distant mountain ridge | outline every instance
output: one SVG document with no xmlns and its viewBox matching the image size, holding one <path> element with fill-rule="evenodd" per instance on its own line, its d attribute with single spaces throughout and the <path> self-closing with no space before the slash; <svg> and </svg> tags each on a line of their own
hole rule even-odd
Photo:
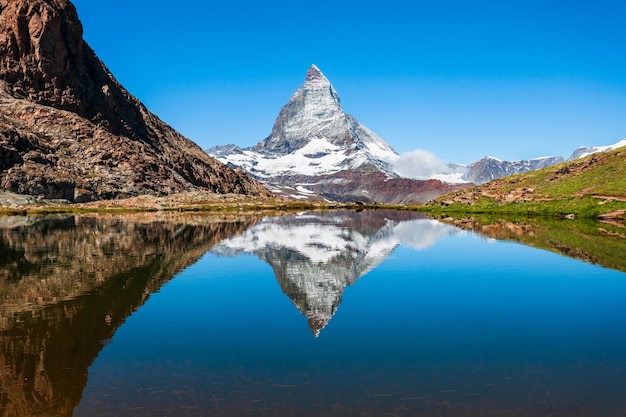
<svg viewBox="0 0 626 417">
<path fill-rule="evenodd" d="M 458 165 L 452 169 L 456 172 L 462 174 L 461 179 L 475 184 L 482 184 L 489 181 L 511 175 L 532 171 L 563 162 L 563 158 L 559 156 L 537 158 L 529 160 L 511 161 L 505 161 L 489 156 L 487 156 L 482 159 L 466 166 Z"/>
<path fill-rule="evenodd" d="M 195 144 L 181 135 L 159 119 L 118 83 L 82 37 L 83 29 L 73 4 L 66 0 L 0 0 L 0 188 L 18 193 L 79 202 L 147 194 L 162 195 L 186 191 L 203 190 L 219 193 L 270 195 L 260 183 L 250 179 L 241 171 L 236 172 L 207 155 Z"/>
<path fill-rule="evenodd" d="M 503 161 L 493 157 L 487 156 L 482 159 L 467 165 L 461 165 L 455 164 L 451 165 L 452 172 L 451 177 L 457 176 L 461 180 L 474 183 L 478 185 L 497 179 L 512 175 L 533 171 L 541 169 L 564 162 L 565 158 L 558 156 L 542 157 L 528 160 L 510 161 Z M 610 151 L 621 147 L 626 146 L 626 139 L 616 143 L 616 144 L 604 146 L 585 146 L 577 148 L 566 161 L 571 161 L 582 158 L 596 153 Z"/>
<path fill-rule="evenodd" d="M 582 158 L 596 153 L 610 151 L 621 147 L 626 146 L 626 139 L 623 139 L 615 144 L 606 146 L 585 146 L 577 148 L 572 154 L 568 160 L 569 161 Z"/>
</svg>

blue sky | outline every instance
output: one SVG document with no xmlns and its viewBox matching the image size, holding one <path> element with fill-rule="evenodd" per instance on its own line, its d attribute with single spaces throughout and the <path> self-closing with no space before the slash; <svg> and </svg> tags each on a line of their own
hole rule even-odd
<svg viewBox="0 0 626 417">
<path fill-rule="evenodd" d="M 105 3 L 91 0 L 73 0 L 85 29 L 85 38 L 117 79 L 162 119 L 204 148 L 219 144 L 253 145 L 267 136 L 281 107 L 302 82 L 309 65 L 316 64 L 339 91 L 344 109 L 382 137 L 400 153 L 425 148 L 447 162 L 467 163 L 487 155 L 513 160 L 553 155 L 568 157 L 578 145 L 610 145 L 626 137 L 626 56 L 624 52 L 626 3 L 619 1 L 406 1 L 369 2 L 317 0 L 313 2 L 275 1 L 211 1 L 109 0 Z"/>
</svg>

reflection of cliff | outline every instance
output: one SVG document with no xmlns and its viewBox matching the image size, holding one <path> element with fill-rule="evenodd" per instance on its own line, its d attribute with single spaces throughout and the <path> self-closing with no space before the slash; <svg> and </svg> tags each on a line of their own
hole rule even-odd
<svg viewBox="0 0 626 417">
<path fill-rule="evenodd" d="M 259 258 L 270 264 L 283 291 L 308 320 L 311 331 L 316 337 L 333 316 L 341 302 L 344 290 L 387 258 L 400 243 L 422 250 L 455 229 L 434 221 L 426 220 L 419 214 L 386 210 L 379 211 L 314 213 L 268 219 L 252 227 L 243 234 L 223 241 L 213 252 L 222 255 L 233 256 L 243 252 L 256 254 Z"/>
<path fill-rule="evenodd" d="M 243 231 L 251 224 L 250 220 L 219 221 L 212 217 L 159 217 L 144 215 L 140 217 L 64 217 L 37 219 L 22 218 L 21 224 L 14 218 L 0 218 L 0 416 L 71 416 L 86 383 L 88 367 L 124 320 L 175 274 L 194 262 L 221 239 Z"/>
</svg>

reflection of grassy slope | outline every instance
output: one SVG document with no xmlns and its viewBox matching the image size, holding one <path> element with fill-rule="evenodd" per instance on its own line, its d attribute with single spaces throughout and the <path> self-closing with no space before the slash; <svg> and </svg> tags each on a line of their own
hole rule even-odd
<svg viewBox="0 0 626 417">
<path fill-rule="evenodd" d="M 469 218 L 464 218 L 458 215 L 451 217 L 442 217 L 441 221 L 452 224 L 467 230 L 471 230 L 495 239 L 519 242 L 529 246 L 547 250 L 591 263 L 626 272 L 626 228 L 601 222 L 589 220 L 565 220 L 543 217 L 496 217 L 485 215 L 474 215 Z"/>
<path fill-rule="evenodd" d="M 473 212 L 526 213 L 557 215 L 572 213 L 587 217 L 596 217 L 602 214 L 626 209 L 626 148 L 621 148 L 613 151 L 601 153 L 577 160 L 564 163 L 540 170 L 495 180 L 481 186 L 461 191 L 439 198 L 429 205 L 429 209 L 448 212 L 458 211 Z M 623 212 L 619 217 L 624 218 Z"/>
</svg>

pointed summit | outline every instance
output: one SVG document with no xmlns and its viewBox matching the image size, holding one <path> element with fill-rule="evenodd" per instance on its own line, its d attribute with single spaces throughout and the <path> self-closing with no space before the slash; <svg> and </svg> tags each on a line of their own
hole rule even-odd
<svg viewBox="0 0 626 417">
<path fill-rule="evenodd" d="M 312 64 L 310 68 L 308 70 L 306 76 L 306 81 L 321 80 L 328 81 L 326 77 L 324 75 L 315 64 Z"/>
<path fill-rule="evenodd" d="M 255 146 L 252 150 L 272 158 L 290 155 L 298 152 L 309 158 L 315 174 L 325 174 L 343 171 L 355 171 L 366 172 L 379 171 L 390 177 L 397 176 L 385 161 L 395 158 L 397 154 L 384 140 L 363 126 L 353 117 L 344 112 L 337 91 L 316 65 L 311 65 L 307 71 L 305 81 L 291 97 L 289 101 L 281 110 L 270 135 Z M 332 167 L 327 164 L 326 160 L 332 163 Z"/>
<path fill-rule="evenodd" d="M 312 65 L 307 72 L 305 81 L 291 97 L 289 101 L 281 110 L 276 120 L 271 135 L 254 147 L 255 151 L 273 155 L 284 155 L 296 151 L 305 146 L 314 138 L 325 138 L 332 143 L 335 137 L 343 136 L 347 128 L 346 121 L 346 116 L 341 106 L 339 96 L 334 88 L 328 80 L 316 66 Z"/>
</svg>

